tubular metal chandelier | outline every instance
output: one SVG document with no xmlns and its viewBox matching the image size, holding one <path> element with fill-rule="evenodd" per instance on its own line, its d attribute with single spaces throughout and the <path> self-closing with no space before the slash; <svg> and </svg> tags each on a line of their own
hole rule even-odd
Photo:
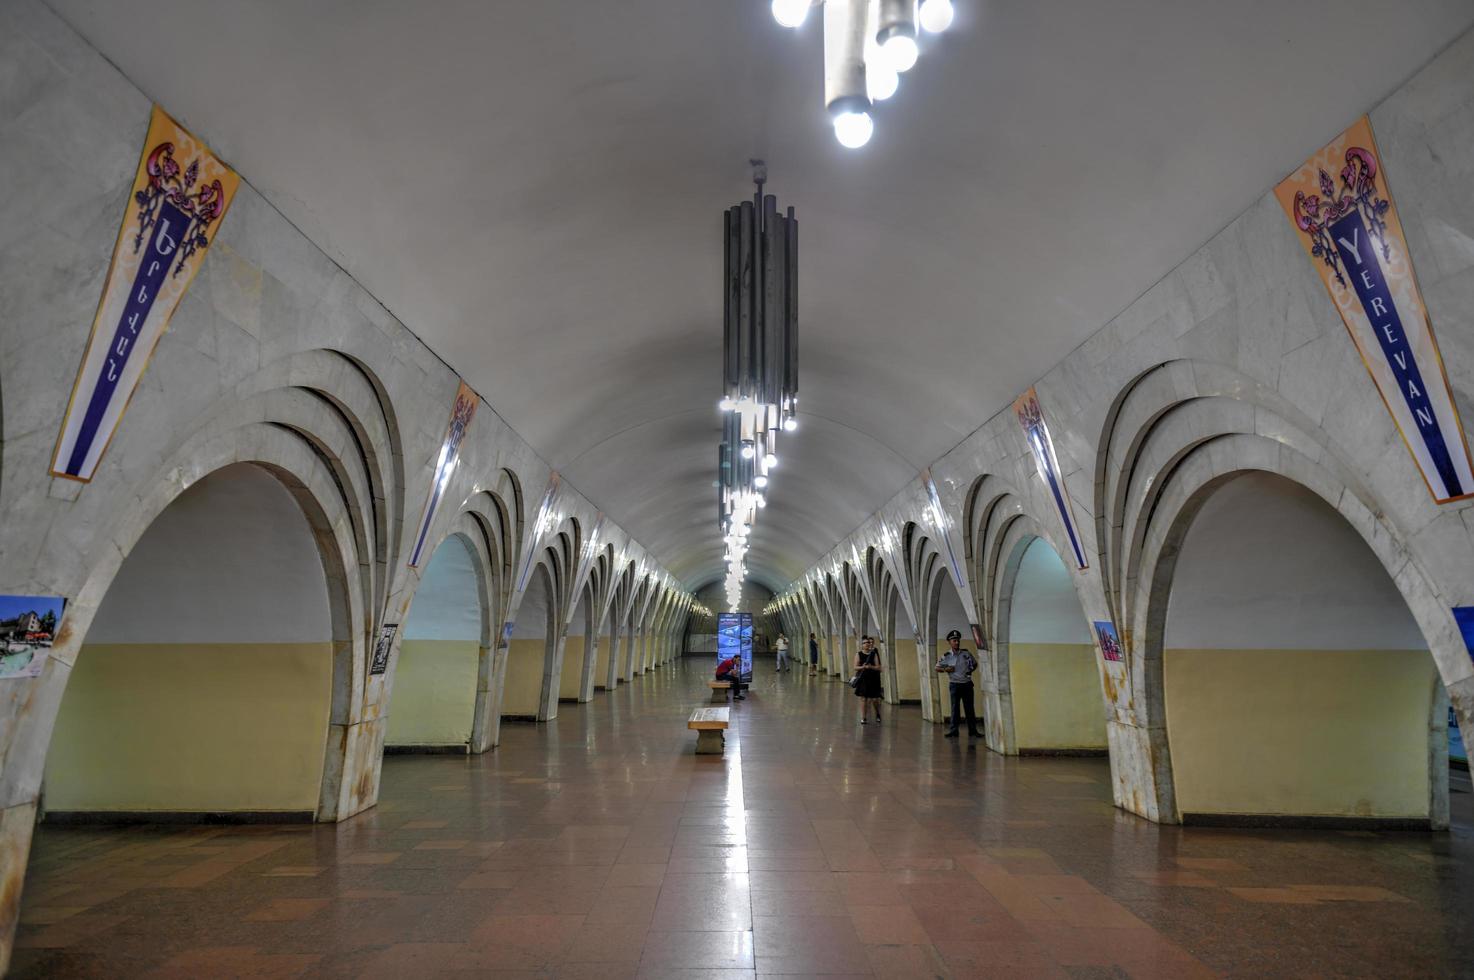
<svg viewBox="0 0 1474 980">
<path fill-rule="evenodd" d="M 724 212 L 724 297 L 723 394 L 718 406 L 723 413 L 723 439 L 719 449 L 718 498 L 719 524 L 725 546 L 727 597 L 734 611 L 740 602 L 748 543 L 757 510 L 765 506 L 770 473 L 778 465 L 777 446 L 778 430 L 792 431 L 797 428 L 797 224 L 793 207 L 780 215 L 774 195 L 763 195 L 767 166 L 754 159 L 755 197 Z"/>
<path fill-rule="evenodd" d="M 951 25 L 954 15 L 953 0 L 921 0 L 918 10 L 917 0 L 772 0 L 771 9 L 776 20 L 785 27 L 799 28 L 813 6 L 823 6 L 825 100 L 839 143 L 851 149 L 866 145 L 873 132 L 872 104 L 892 97 L 899 87 L 900 76 L 916 64 L 919 56 L 918 27 L 930 33 L 941 33 Z"/>
</svg>

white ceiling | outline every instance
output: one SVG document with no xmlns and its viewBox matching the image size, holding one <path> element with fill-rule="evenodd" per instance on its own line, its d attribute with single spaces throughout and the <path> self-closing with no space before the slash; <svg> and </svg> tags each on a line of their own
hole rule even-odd
<svg viewBox="0 0 1474 980">
<path fill-rule="evenodd" d="M 693 588 L 720 574 L 713 485 L 719 424 L 721 210 L 749 194 L 749 156 L 770 161 L 770 189 L 800 214 L 801 430 L 781 447 L 782 462 L 749 555 L 755 578 L 779 588 L 1202 243 L 1311 152 L 1404 80 L 1474 20 L 1468 0 L 958 0 L 957 26 L 927 48 L 860 152 L 835 144 L 823 114 L 819 17 L 793 35 L 773 23 L 766 0 L 312 0 L 51 0 L 57 10 L 143 89 L 191 127 L 461 374 L 550 462 Z"/>
</svg>

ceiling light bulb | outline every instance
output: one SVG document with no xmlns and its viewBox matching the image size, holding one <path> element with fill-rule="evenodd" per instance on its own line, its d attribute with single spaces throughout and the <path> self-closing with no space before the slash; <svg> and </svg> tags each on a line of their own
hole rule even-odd
<svg viewBox="0 0 1474 980">
<path fill-rule="evenodd" d="M 952 0 L 923 0 L 919 13 L 920 22 L 923 29 L 931 33 L 941 33 L 948 29 L 952 24 L 955 12 Z"/>
<path fill-rule="evenodd" d="M 759 495 L 757 498 L 757 506 L 760 508 L 764 508 L 767 506 L 765 496 Z"/>
<path fill-rule="evenodd" d="M 843 112 L 836 116 L 833 123 L 836 137 L 840 144 L 851 149 L 857 149 L 867 144 L 873 133 L 873 121 L 868 112 Z"/>
<path fill-rule="evenodd" d="M 764 458 L 764 466 L 769 469 L 777 467 L 778 459 L 774 453 L 768 452 Z"/>
<path fill-rule="evenodd" d="M 795 431 L 798 427 L 796 417 L 790 417 L 784 421 L 783 425 L 784 431 Z"/>
<path fill-rule="evenodd" d="M 807 16 L 810 5 L 809 0 L 773 0 L 771 7 L 772 13 L 775 19 L 780 25 L 790 28 L 798 28 L 803 24 Z"/>
<path fill-rule="evenodd" d="M 760 488 L 767 487 L 769 480 L 765 475 L 758 475 L 754 480 L 754 485 Z"/>
<path fill-rule="evenodd" d="M 882 56 L 892 70 L 898 73 L 904 73 L 915 65 L 919 56 L 919 50 L 915 38 L 906 34 L 896 33 L 887 38 L 881 45 Z"/>
<path fill-rule="evenodd" d="M 867 62 L 866 70 L 867 92 L 872 101 L 885 101 L 894 95 L 899 88 L 900 76 L 881 55 L 872 62 Z"/>
<path fill-rule="evenodd" d="M 729 397 L 723 397 L 719 402 L 719 408 L 721 411 L 728 412 L 733 411 L 736 407 L 735 401 Z"/>
<path fill-rule="evenodd" d="M 752 459 L 755 455 L 755 449 L 751 444 L 746 444 L 741 447 L 740 454 L 743 459 Z"/>
</svg>

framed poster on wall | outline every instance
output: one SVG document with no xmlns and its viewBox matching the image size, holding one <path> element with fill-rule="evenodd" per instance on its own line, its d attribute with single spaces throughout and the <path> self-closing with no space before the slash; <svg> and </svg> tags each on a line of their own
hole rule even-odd
<svg viewBox="0 0 1474 980">
<path fill-rule="evenodd" d="M 0 679 L 39 677 L 50 651 L 54 637 L 59 627 L 65 604 L 65 598 L 53 596 L 32 596 L 0 595 Z"/>
</svg>

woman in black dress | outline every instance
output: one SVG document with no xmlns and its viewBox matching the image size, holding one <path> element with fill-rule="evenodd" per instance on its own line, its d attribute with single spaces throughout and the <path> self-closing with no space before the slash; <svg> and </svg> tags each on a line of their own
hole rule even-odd
<svg viewBox="0 0 1474 980">
<path fill-rule="evenodd" d="M 867 724 L 866 711 L 869 706 L 873 705 L 877 725 L 881 724 L 881 712 L 880 707 L 883 694 L 879 651 L 875 650 L 873 639 L 865 635 L 855 664 L 856 678 L 854 689 L 856 696 L 861 698 L 861 725 Z"/>
</svg>

